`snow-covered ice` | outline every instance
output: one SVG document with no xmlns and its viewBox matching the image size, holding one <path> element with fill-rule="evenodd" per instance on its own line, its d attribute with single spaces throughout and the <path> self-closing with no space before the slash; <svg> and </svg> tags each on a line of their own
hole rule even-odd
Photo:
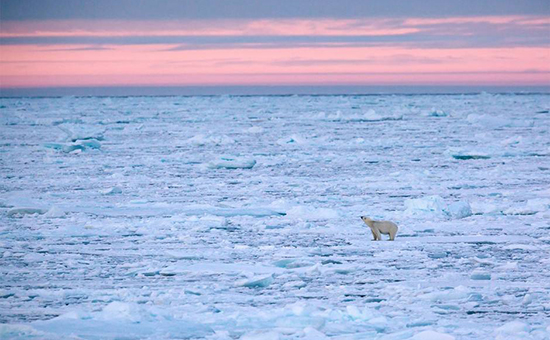
<svg viewBox="0 0 550 340">
<path fill-rule="evenodd" d="M 27 98 L 2 99 L 0 114 L 0 339 L 394 339 L 500 339 L 550 340 L 550 95 L 484 95 L 275 96 Z M 361 214 L 398 223 L 400 230 L 394 242 L 373 242 L 371 232 L 360 219 Z"/>
<path fill-rule="evenodd" d="M 254 159 L 245 158 L 229 156 L 223 156 L 216 160 L 209 162 L 208 167 L 212 169 L 249 169 L 253 168 L 256 163 Z"/>
<path fill-rule="evenodd" d="M 459 201 L 447 204 L 441 196 L 434 195 L 413 199 L 409 199 L 405 200 L 405 214 L 410 215 L 422 215 L 423 217 L 430 216 L 433 218 L 443 217 L 452 218 L 463 218 L 472 215 L 471 207 L 468 202 L 463 201 Z"/>
</svg>

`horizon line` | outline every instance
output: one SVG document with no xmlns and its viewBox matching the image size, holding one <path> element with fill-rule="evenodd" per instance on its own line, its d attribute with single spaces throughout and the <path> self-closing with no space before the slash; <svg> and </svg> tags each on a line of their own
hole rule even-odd
<svg viewBox="0 0 550 340">
<path fill-rule="evenodd" d="M 318 95 L 369 95 L 414 94 L 418 95 L 473 94 L 485 93 L 502 94 L 550 94 L 550 84 L 548 85 L 412 85 L 281 85 L 262 85 L 258 86 L 242 85 L 229 85 L 225 86 L 215 85 L 193 86 L 89 86 L 43 87 L 22 87 L 0 88 L 0 98 L 49 97 L 118 97 L 141 96 L 221 96 L 225 95 L 236 96 L 269 96 Z"/>
</svg>

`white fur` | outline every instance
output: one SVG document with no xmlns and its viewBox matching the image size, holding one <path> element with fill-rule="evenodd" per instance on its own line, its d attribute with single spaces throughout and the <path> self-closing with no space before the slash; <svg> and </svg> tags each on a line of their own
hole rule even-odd
<svg viewBox="0 0 550 340">
<path fill-rule="evenodd" d="M 389 240 L 393 241 L 397 233 L 398 229 L 397 225 L 395 223 L 388 221 L 376 221 L 369 218 L 365 216 L 361 216 L 361 218 L 366 225 L 370 227 L 371 230 L 374 237 L 374 241 L 381 240 L 381 234 L 389 235 Z"/>
</svg>

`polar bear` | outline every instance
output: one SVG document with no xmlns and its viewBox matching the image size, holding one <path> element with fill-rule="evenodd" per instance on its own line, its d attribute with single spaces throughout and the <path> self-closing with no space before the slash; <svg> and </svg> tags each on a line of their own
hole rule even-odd
<svg viewBox="0 0 550 340">
<path fill-rule="evenodd" d="M 389 235 L 389 240 L 392 241 L 394 240 L 398 230 L 398 228 L 396 224 L 392 222 L 388 221 L 376 221 L 369 218 L 365 216 L 361 216 L 361 218 L 366 225 L 370 227 L 371 230 L 374 237 L 374 241 L 381 240 L 381 234 Z"/>
</svg>

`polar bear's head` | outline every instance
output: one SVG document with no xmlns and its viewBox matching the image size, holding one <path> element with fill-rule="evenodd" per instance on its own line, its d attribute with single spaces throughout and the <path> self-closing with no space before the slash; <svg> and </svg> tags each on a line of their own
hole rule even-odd
<svg viewBox="0 0 550 340">
<path fill-rule="evenodd" d="M 370 227 L 372 227 L 374 222 L 373 220 L 366 216 L 361 216 L 361 218 L 365 224 L 369 226 Z"/>
<path fill-rule="evenodd" d="M 366 216 L 362 216 L 360 217 L 365 223 L 369 222 L 373 221 L 373 220 Z"/>
</svg>

